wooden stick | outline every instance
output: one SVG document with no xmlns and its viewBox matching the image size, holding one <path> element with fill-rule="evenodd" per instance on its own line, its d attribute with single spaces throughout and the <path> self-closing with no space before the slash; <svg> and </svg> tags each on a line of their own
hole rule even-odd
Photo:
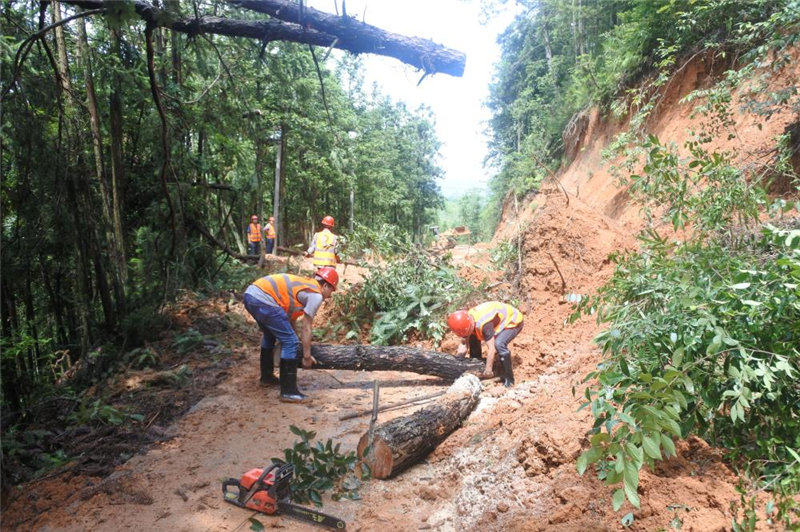
<svg viewBox="0 0 800 532">
<path fill-rule="evenodd" d="M 446 393 L 446 389 L 441 391 L 426 395 L 387 405 L 382 406 L 377 409 L 377 412 L 381 412 L 428 400 L 438 397 Z M 349 413 L 339 417 L 340 421 L 351 419 L 363 416 L 374 412 L 373 408 Z M 493 377 L 493 378 L 482 381 L 482 383 L 499 382 L 502 377 Z"/>
<path fill-rule="evenodd" d="M 363 410 L 349 413 L 339 417 L 340 421 L 351 419 L 374 413 L 374 416 L 377 417 L 377 412 L 382 412 L 390 409 L 395 408 L 413 403 L 430 399 L 443 395 L 446 391 L 440 391 L 438 392 L 420 397 L 414 398 L 391 404 L 378 407 L 377 409 L 373 408 Z"/>
</svg>

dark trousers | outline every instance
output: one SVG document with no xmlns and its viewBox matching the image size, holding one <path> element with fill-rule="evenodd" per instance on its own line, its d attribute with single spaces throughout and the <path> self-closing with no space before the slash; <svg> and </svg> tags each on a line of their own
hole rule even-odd
<svg viewBox="0 0 800 532">
<path fill-rule="evenodd" d="M 511 354 L 508 345 L 519 333 L 523 327 L 523 323 L 513 328 L 503 330 L 495 336 L 495 345 L 498 356 L 502 359 L 507 357 L 510 361 Z"/>
<path fill-rule="evenodd" d="M 266 241 L 266 254 L 271 254 L 273 251 L 275 243 L 275 239 L 273 238 L 267 238 Z"/>
<path fill-rule="evenodd" d="M 249 252 L 248 250 L 249 255 L 259 255 L 260 251 L 260 242 L 248 242 L 249 246 Z"/>
<path fill-rule="evenodd" d="M 519 333 L 523 327 L 523 323 L 516 327 L 509 329 L 505 329 L 495 336 L 495 346 L 498 356 L 502 358 L 507 356 L 510 357 L 510 352 L 508 345 Z M 474 333 L 469 338 L 469 344 L 470 358 L 474 358 L 478 359 L 482 358 L 482 344 Z"/>
</svg>

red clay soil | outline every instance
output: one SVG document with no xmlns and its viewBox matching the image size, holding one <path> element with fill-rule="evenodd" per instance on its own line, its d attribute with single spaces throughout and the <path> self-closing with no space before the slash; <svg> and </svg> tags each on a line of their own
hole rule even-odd
<svg viewBox="0 0 800 532">
<path fill-rule="evenodd" d="M 524 330 L 511 345 L 517 385 L 511 389 L 489 384 L 472 416 L 422 463 L 389 480 L 367 482 L 361 490 L 362 501 L 325 501 L 324 512 L 346 519 L 349 530 L 448 531 L 473 530 L 622 530 L 621 517 L 632 510 L 634 518 L 629 530 L 730 530 L 733 504 L 739 501 L 736 477 L 717 451 L 698 439 L 678 442 L 678 457 L 662 462 L 655 471 L 643 471 L 639 488 L 642 508 L 611 511 L 611 491 L 589 471 L 582 478 L 575 470 L 592 418 L 586 410 L 578 411 L 584 386 L 580 381 L 601 359 L 592 339 L 599 330 L 590 318 L 566 325 L 571 308 L 564 294 L 592 292 L 611 275 L 610 252 L 636 248 L 635 233 L 643 223 L 623 192 L 619 191 L 599 153 L 616 129 L 591 113 L 574 162 L 562 172 L 561 180 L 569 196 L 553 185 L 513 207 L 509 202 L 494 243 L 521 235 L 523 274 L 508 282 L 490 268 L 488 244 L 453 249 L 465 277 L 476 284 L 485 278 L 495 284 L 489 297 L 516 300 L 526 316 Z M 217 336 L 235 355 L 225 379 L 178 421 L 165 429 L 171 437 L 123 464 L 108 478 L 58 477 L 15 488 L 3 517 L 3 530 L 134 530 L 213 531 L 249 530 L 252 513 L 222 502 L 219 480 L 267 463 L 296 440 L 288 425 L 316 431 L 318 439 L 332 438 L 351 450 L 368 427 L 368 416 L 339 422 L 340 415 L 372 406 L 372 380 L 380 380 L 382 405 L 444 389 L 446 384 L 413 374 L 309 370 L 300 372 L 299 386 L 314 399 L 308 406 L 277 402 L 278 389 L 257 387 L 258 338 L 254 324 L 249 336 L 234 332 Z M 651 130 L 666 139 L 680 143 L 697 121 L 689 117 L 690 107 L 676 103 L 679 96 L 705 82 L 701 61 L 685 67 L 671 86 L 659 115 L 652 120 Z M 774 116 L 758 130 L 752 117 L 737 115 L 737 153 L 753 160 L 773 146 L 772 138 L 797 117 Z M 290 518 L 256 516 L 266 527 L 306 530 L 314 529 Z M 240 303 L 218 306 L 218 311 L 239 320 L 250 320 Z M 798 85 L 797 62 L 781 79 Z M 413 411 L 409 409 L 380 414 L 379 422 Z M 441 350 L 455 352 L 456 339 L 448 336 Z M 344 283 L 362 273 L 351 267 L 344 274 Z"/>
</svg>

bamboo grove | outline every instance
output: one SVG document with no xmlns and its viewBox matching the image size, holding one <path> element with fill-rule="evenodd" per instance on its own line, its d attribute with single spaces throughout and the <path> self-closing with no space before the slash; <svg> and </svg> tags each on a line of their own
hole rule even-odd
<svg viewBox="0 0 800 532">
<path fill-rule="evenodd" d="M 324 51 L 294 42 L 268 41 L 169 30 L 143 20 L 131 9 L 135 2 L 109 2 L 101 9 L 87 9 L 63 2 L 5 2 L 2 11 L 2 389 L 4 406 L 20 408 L 79 359 L 92 359 L 102 350 L 130 349 L 155 331 L 159 308 L 180 290 L 209 283 L 231 255 L 245 253 L 244 229 L 251 214 L 272 215 L 276 178 L 279 186 L 280 244 L 305 243 L 322 215 L 333 214 L 340 226 L 392 224 L 400 232 L 419 237 L 442 201 L 436 180 L 441 172 L 436 163 L 439 144 L 427 109 L 410 110 L 372 88 L 365 88 L 358 56 L 323 57 Z M 164 3 L 175 14 L 189 17 L 201 9 L 214 16 L 232 15 L 243 20 L 257 16 L 230 2 Z"/>
</svg>

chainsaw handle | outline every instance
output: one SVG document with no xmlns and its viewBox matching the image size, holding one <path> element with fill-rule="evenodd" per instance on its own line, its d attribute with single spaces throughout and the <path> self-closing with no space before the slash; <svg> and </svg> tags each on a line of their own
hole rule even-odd
<svg viewBox="0 0 800 532">
<path fill-rule="evenodd" d="M 224 499 L 229 502 L 242 506 L 243 505 L 239 499 L 242 492 L 242 488 L 239 479 L 233 478 L 229 478 L 222 481 L 222 491 Z M 236 487 L 236 492 L 230 491 L 229 490 L 230 487 Z"/>
</svg>

